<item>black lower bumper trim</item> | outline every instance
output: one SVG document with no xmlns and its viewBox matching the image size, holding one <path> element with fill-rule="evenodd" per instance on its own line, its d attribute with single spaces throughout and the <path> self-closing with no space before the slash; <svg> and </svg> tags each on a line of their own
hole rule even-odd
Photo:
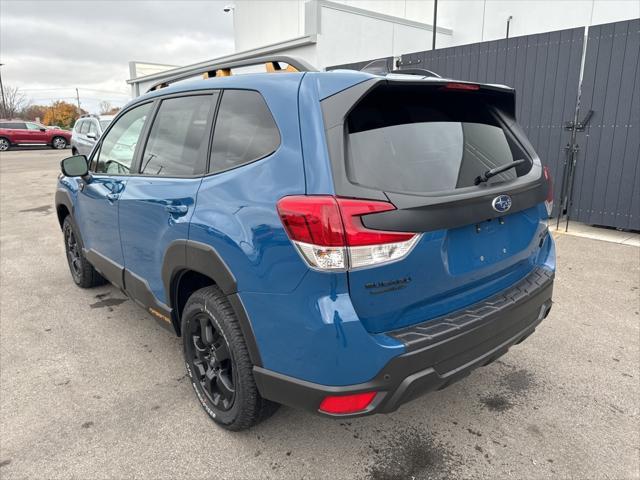
<svg viewBox="0 0 640 480">
<path fill-rule="evenodd" d="M 427 323 L 413 327 L 417 335 L 407 329 L 392 334 L 399 339 L 407 339 L 407 352 L 393 359 L 370 381 L 356 385 L 342 386 L 326 386 L 294 378 L 259 367 L 254 367 L 254 375 L 259 391 L 264 398 L 283 404 L 308 410 L 317 411 L 322 400 L 327 396 L 373 391 L 379 392 L 368 410 L 350 416 L 356 416 L 394 411 L 401 405 L 427 392 L 444 388 L 467 375 L 474 369 L 492 362 L 507 352 L 512 345 L 520 343 L 534 331 L 537 326 L 548 314 L 552 306 L 553 273 L 546 270 L 536 269 L 524 279 L 506 291 L 468 308 L 429 323 L 446 323 L 447 335 L 433 335 L 423 331 L 431 331 Z M 464 318 L 471 309 L 475 312 L 472 320 L 465 321 L 453 328 L 455 318 Z M 489 303 L 492 308 L 482 308 Z"/>
</svg>

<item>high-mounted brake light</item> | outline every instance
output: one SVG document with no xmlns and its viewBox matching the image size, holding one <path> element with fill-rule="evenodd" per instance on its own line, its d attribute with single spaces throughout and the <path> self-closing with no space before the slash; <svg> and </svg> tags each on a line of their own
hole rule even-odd
<svg viewBox="0 0 640 480">
<path fill-rule="evenodd" d="M 442 88 L 446 90 L 472 91 L 476 91 L 480 89 L 480 86 L 475 84 L 459 83 L 447 83 Z"/>
<path fill-rule="evenodd" d="M 281 199 L 277 205 L 282 222 L 290 238 L 309 265 L 320 270 L 343 270 L 375 265 L 397 260 L 408 254 L 420 236 L 410 232 L 394 232 L 369 229 L 362 223 L 362 216 L 396 209 L 391 203 L 371 200 L 337 198 L 332 196 L 289 196 Z"/>
<path fill-rule="evenodd" d="M 545 205 L 549 218 L 551 216 L 553 209 L 553 203 L 554 199 L 553 190 L 553 183 L 550 171 L 548 167 L 544 165 L 543 170 L 544 177 L 547 184 L 547 192 L 545 201 Z"/>
<path fill-rule="evenodd" d="M 326 413 L 337 414 L 347 414 L 361 412 L 366 410 L 376 396 L 377 392 L 366 392 L 362 393 L 339 396 L 328 396 L 324 398 L 320 405 L 319 410 Z"/>
</svg>

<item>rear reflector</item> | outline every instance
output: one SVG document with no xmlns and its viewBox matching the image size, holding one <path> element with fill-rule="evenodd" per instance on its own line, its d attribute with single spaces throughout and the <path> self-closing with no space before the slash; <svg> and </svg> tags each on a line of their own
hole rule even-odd
<svg viewBox="0 0 640 480">
<path fill-rule="evenodd" d="M 553 190 L 553 183 L 551 175 L 549 170 L 547 166 L 544 166 L 543 169 L 544 177 L 547 184 L 547 193 L 545 201 L 545 205 L 549 218 L 551 216 L 553 209 L 553 197 L 554 199 Z"/>
<path fill-rule="evenodd" d="M 371 200 L 338 198 L 331 196 L 289 196 L 281 199 L 277 205 L 279 215 L 287 233 L 307 263 L 312 267 L 323 270 L 343 270 L 381 264 L 397 260 L 408 254 L 419 238 L 417 234 L 409 232 L 393 232 L 368 229 L 362 222 L 362 216 L 370 214 L 394 210 L 392 203 Z"/>
<path fill-rule="evenodd" d="M 347 414 L 361 412 L 366 410 L 376 396 L 377 392 L 366 392 L 356 394 L 340 396 L 328 396 L 324 398 L 320 405 L 319 410 L 322 412 L 334 414 Z"/>
</svg>

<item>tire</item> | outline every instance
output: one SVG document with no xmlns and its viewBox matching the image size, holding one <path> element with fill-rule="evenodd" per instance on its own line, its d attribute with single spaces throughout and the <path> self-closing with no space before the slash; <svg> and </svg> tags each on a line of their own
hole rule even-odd
<svg viewBox="0 0 640 480">
<path fill-rule="evenodd" d="M 245 341 L 233 310 L 224 294 L 215 285 L 198 290 L 191 295 L 184 309 L 182 317 L 182 334 L 186 369 L 197 397 L 205 411 L 212 420 L 227 430 L 238 431 L 247 429 L 272 415 L 277 409 L 279 405 L 262 398 L 259 393 L 253 377 L 252 367 Z"/>
<path fill-rule="evenodd" d="M 66 215 L 63 224 L 63 231 L 66 255 L 70 271 L 72 278 L 77 285 L 82 288 L 88 288 L 103 285 L 107 282 L 86 259 L 82 250 L 82 244 L 80 238 L 77 234 L 77 228 L 70 215 Z"/>
<path fill-rule="evenodd" d="M 54 149 L 65 149 L 67 145 L 67 141 L 64 137 L 56 136 L 57 137 L 53 137 L 51 143 L 51 147 Z"/>
<path fill-rule="evenodd" d="M 4 137 L 0 137 L 0 151 L 6 151 L 10 149 L 11 145 L 10 140 Z"/>
</svg>

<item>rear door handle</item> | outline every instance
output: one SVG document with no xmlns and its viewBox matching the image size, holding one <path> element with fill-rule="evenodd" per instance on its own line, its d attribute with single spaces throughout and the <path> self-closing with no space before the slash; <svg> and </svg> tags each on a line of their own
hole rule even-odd
<svg viewBox="0 0 640 480">
<path fill-rule="evenodd" d="M 177 204 L 179 205 L 167 205 L 166 204 L 165 209 L 168 213 L 181 216 L 186 214 L 188 210 L 188 206 L 187 205 L 183 205 Z"/>
</svg>

